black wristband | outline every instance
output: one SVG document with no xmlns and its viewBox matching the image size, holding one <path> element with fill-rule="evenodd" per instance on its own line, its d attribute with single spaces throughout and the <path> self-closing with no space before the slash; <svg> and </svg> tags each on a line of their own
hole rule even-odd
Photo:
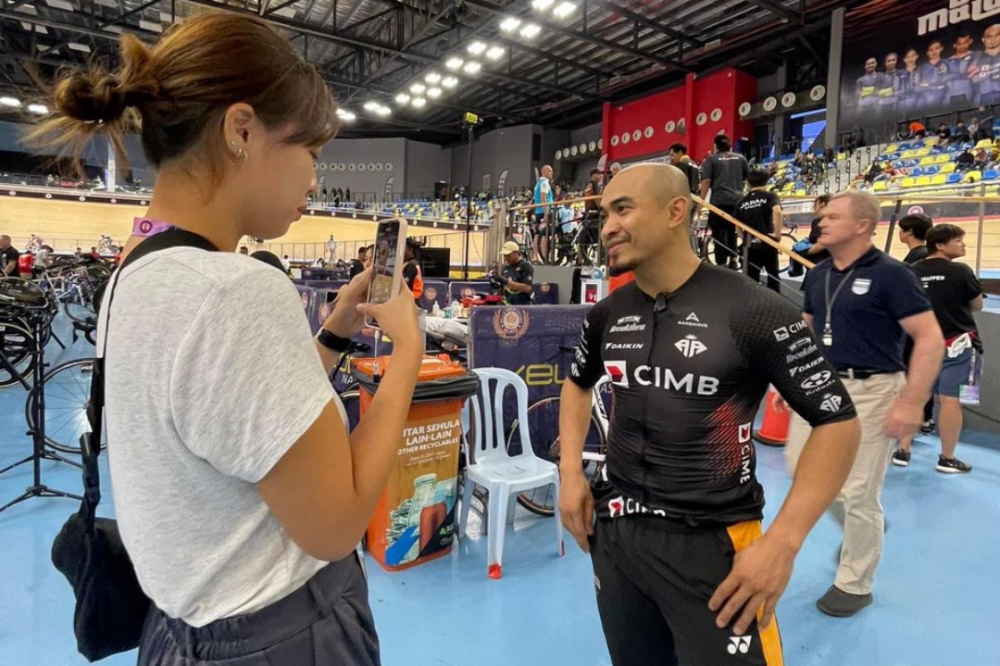
<svg viewBox="0 0 1000 666">
<path fill-rule="evenodd" d="M 339 353 L 346 352 L 353 341 L 349 338 L 344 338 L 337 335 L 322 327 L 316 338 L 321 345 L 332 351 Z"/>
</svg>

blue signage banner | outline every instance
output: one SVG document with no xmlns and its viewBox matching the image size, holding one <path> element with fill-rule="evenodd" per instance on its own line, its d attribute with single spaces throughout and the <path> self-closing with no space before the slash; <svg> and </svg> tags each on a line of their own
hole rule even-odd
<svg viewBox="0 0 1000 666">
<path fill-rule="evenodd" d="M 472 310 L 470 320 L 469 367 L 474 368 L 496 367 L 511 370 L 523 378 L 528 388 L 530 433 L 533 447 L 538 455 L 548 458 L 548 449 L 558 432 L 558 403 L 550 401 L 536 407 L 540 401 L 558 395 L 569 374 L 574 354 L 561 348 L 576 348 L 580 332 L 590 306 L 533 306 L 512 307 L 477 307 Z M 511 391 L 505 398 L 504 413 L 506 422 L 504 429 L 513 448 L 520 450 L 520 437 L 512 427 L 516 414 L 516 398 Z"/>
<path fill-rule="evenodd" d="M 419 304 L 421 307 L 429 312 L 432 311 L 435 303 L 443 309 L 450 305 L 448 289 L 448 285 L 445 281 L 424 280 L 424 291 Z"/>
</svg>

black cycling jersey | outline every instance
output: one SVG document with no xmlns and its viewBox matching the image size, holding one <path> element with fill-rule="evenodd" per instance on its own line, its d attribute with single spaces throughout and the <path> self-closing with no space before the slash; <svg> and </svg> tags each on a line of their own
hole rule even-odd
<svg viewBox="0 0 1000 666">
<path fill-rule="evenodd" d="M 613 518 L 636 513 L 650 513 L 692 524 L 729 524 L 762 519 L 763 491 L 755 476 L 755 452 L 750 435 L 756 412 L 769 384 L 773 384 L 796 412 L 813 426 L 844 420 L 856 414 L 847 392 L 825 357 L 798 309 L 773 292 L 759 287 L 742 275 L 704 262 L 679 290 L 652 298 L 630 282 L 593 307 L 588 314 L 569 378 L 582 388 L 591 388 L 605 372 L 611 378 L 614 398 L 608 442 L 608 479 L 619 497 L 609 496 L 597 505 L 600 516 Z"/>
</svg>

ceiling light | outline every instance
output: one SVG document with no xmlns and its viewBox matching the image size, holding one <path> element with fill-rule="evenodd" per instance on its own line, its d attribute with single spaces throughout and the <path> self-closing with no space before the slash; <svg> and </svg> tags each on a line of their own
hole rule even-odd
<svg viewBox="0 0 1000 666">
<path fill-rule="evenodd" d="M 161 33 L 163 32 L 163 28 L 160 23 L 143 20 L 139 20 L 139 28 L 152 32 Z"/>
<path fill-rule="evenodd" d="M 520 32 L 521 36 L 527 39 L 531 39 L 537 36 L 541 32 L 541 28 L 535 24 L 528 24 L 523 27 Z"/>
<path fill-rule="evenodd" d="M 343 121 L 348 122 L 352 122 L 356 119 L 356 115 L 352 112 L 348 111 L 344 111 L 341 114 L 338 109 L 338 115 Z"/>
<path fill-rule="evenodd" d="M 17 108 L 21 106 L 21 102 L 16 98 L 7 96 L 2 96 L 4 97 L 0 97 L 0 106 L 4 106 L 13 108 Z"/>
<path fill-rule="evenodd" d="M 41 115 L 45 115 L 49 113 L 48 107 L 42 104 L 29 104 L 27 108 L 29 112 Z"/>
<path fill-rule="evenodd" d="M 441 75 L 435 72 L 431 72 L 426 75 L 425 78 L 426 81 L 432 84 L 437 84 L 441 79 Z"/>
<path fill-rule="evenodd" d="M 509 17 L 500 22 L 500 29 L 506 32 L 510 32 L 518 28 L 521 24 L 521 20 L 517 18 L 513 17 Z"/>
<path fill-rule="evenodd" d="M 463 69 L 465 73 L 470 74 L 474 74 L 478 73 L 481 69 L 481 64 L 475 61 L 471 61 L 466 63 Z"/>
<path fill-rule="evenodd" d="M 377 101 L 370 100 L 364 103 L 363 108 L 368 111 L 375 111 L 380 105 Z"/>
<path fill-rule="evenodd" d="M 446 88 L 453 88 L 457 85 L 458 81 L 457 77 L 451 76 L 446 76 L 442 81 L 442 85 Z"/>
<path fill-rule="evenodd" d="M 446 67 L 451 70 L 456 70 L 462 67 L 464 63 L 464 59 L 457 57 L 452 57 L 446 61 Z"/>
<path fill-rule="evenodd" d="M 494 46 L 489 49 L 486 54 L 487 58 L 493 60 L 497 60 L 504 56 L 505 50 L 502 46 Z"/>
<path fill-rule="evenodd" d="M 38 17 L 38 11 L 33 6 L 29 5 L 24 5 L 16 7 L 15 11 L 19 12 L 33 15 Z"/>
<path fill-rule="evenodd" d="M 436 99 L 440 97 L 442 93 L 441 89 L 435 87 L 427 90 L 427 97 L 434 99 Z"/>
<path fill-rule="evenodd" d="M 532 0 L 532 6 L 537 10 L 544 11 L 548 9 L 553 3 L 554 5 L 555 0 Z"/>
<path fill-rule="evenodd" d="M 411 103 L 413 107 L 418 108 L 423 108 L 427 101 L 423 98 L 418 97 L 413 99 Z"/>
<path fill-rule="evenodd" d="M 400 93 L 395 96 L 395 101 L 400 104 L 407 104 L 410 100 L 410 96 L 406 93 Z"/>
<path fill-rule="evenodd" d="M 483 53 L 487 48 L 486 44 L 480 41 L 476 41 L 471 43 L 468 47 L 469 52 L 474 55 L 479 55 Z"/>
<path fill-rule="evenodd" d="M 554 9 L 553 14 L 558 18 L 565 18 L 576 10 L 576 4 L 565 0 Z"/>
<path fill-rule="evenodd" d="M 391 108 L 384 106 L 379 106 L 375 111 L 376 114 L 383 117 L 387 116 L 391 114 Z"/>
<path fill-rule="evenodd" d="M 414 83 L 410 88 L 410 92 L 417 94 L 422 94 L 426 90 L 426 86 L 420 83 Z"/>
<path fill-rule="evenodd" d="M 75 11 L 72 3 L 65 0 L 46 0 L 46 4 L 50 7 L 70 12 Z"/>
<path fill-rule="evenodd" d="M 69 49 L 77 51 L 86 53 L 90 53 L 91 49 L 88 45 L 74 42 L 71 42 L 67 45 Z"/>
</svg>

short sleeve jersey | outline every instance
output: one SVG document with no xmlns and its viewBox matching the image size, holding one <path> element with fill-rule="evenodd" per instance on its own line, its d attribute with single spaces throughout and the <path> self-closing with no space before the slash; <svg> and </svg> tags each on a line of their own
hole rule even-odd
<svg viewBox="0 0 1000 666">
<path fill-rule="evenodd" d="M 522 284 L 533 285 L 533 267 L 526 259 L 522 258 L 514 265 L 505 264 L 501 274 L 506 278 Z M 511 305 L 529 305 L 532 301 L 532 293 L 516 292 L 505 289 L 504 294 L 506 302 Z"/>
<path fill-rule="evenodd" d="M 773 236 L 773 209 L 780 206 L 780 200 L 774 192 L 762 190 L 756 190 L 749 193 L 737 203 L 734 217 L 756 231 L 769 236 Z"/>
<path fill-rule="evenodd" d="M 633 282 L 619 289 L 593 307 L 586 320 L 570 374 L 571 381 L 584 388 L 593 387 L 604 374 L 610 378 L 613 394 L 607 461 L 608 479 L 616 492 L 634 501 L 627 505 L 613 499 L 599 504 L 598 513 L 615 518 L 636 502 L 660 515 L 691 524 L 728 524 L 760 519 L 765 498 L 755 475 L 756 456 L 750 434 L 757 409 L 770 383 L 774 385 L 798 413 L 814 426 L 850 418 L 855 412 L 849 397 L 797 309 L 781 297 L 756 285 L 744 276 L 706 263 L 677 291 L 652 298 Z"/>
<path fill-rule="evenodd" d="M 716 152 L 707 158 L 703 163 L 701 169 L 701 178 L 711 180 L 711 192 L 710 203 L 715 205 L 732 206 L 736 204 L 743 195 L 744 184 L 749 172 L 749 164 L 743 155 L 732 152 Z"/>
</svg>

